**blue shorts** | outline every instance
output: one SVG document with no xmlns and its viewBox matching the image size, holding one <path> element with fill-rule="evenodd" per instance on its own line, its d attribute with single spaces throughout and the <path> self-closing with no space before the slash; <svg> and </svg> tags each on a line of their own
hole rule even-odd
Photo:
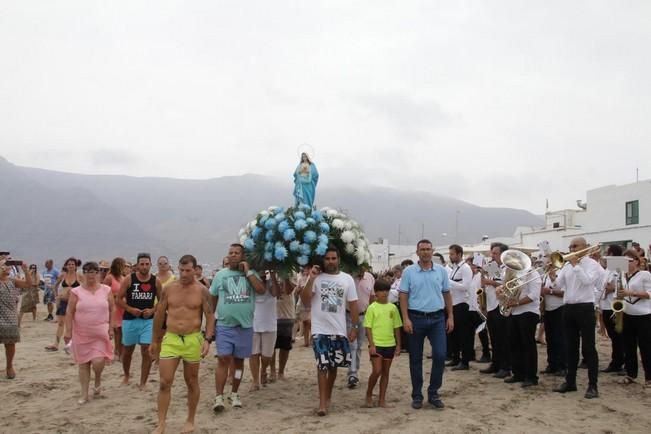
<svg viewBox="0 0 651 434">
<path fill-rule="evenodd" d="M 128 320 L 123 318 L 122 327 L 122 344 L 126 346 L 132 346 L 137 344 L 144 345 L 148 345 L 152 343 L 153 325 L 153 319 L 136 318 Z"/>
<path fill-rule="evenodd" d="M 313 340 L 313 348 L 318 370 L 325 370 L 343 367 L 350 367 L 352 359 L 349 342 L 347 338 L 343 336 L 317 334 L 312 336 Z"/>
<path fill-rule="evenodd" d="M 46 305 L 49 304 L 54 304 L 56 300 L 55 301 L 55 296 L 52 288 L 46 288 L 44 291 L 43 303 Z"/>
<path fill-rule="evenodd" d="M 242 359 L 249 358 L 252 352 L 253 334 L 253 328 L 244 328 L 237 326 L 236 327 L 221 325 L 217 325 L 216 334 L 216 356 L 234 356 L 235 358 Z"/>
</svg>

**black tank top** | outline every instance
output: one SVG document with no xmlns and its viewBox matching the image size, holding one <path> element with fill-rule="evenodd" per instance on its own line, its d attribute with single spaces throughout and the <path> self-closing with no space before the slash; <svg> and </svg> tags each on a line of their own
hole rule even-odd
<svg viewBox="0 0 651 434">
<path fill-rule="evenodd" d="M 148 281 L 142 282 L 138 279 L 136 273 L 131 273 L 131 285 L 127 288 L 126 295 L 126 302 L 128 306 L 143 310 L 144 309 L 149 309 L 154 308 L 156 291 L 156 276 L 151 275 Z M 123 318 L 125 320 L 129 320 L 137 318 L 125 310 Z"/>
</svg>

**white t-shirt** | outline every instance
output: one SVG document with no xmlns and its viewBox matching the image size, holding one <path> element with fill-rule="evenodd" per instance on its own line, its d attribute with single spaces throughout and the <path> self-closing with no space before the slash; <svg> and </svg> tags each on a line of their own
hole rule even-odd
<svg viewBox="0 0 651 434">
<path fill-rule="evenodd" d="M 472 281 L 473 277 L 472 270 L 469 265 L 464 262 L 457 264 L 452 264 L 448 269 L 449 287 L 452 298 L 452 302 L 455 306 L 462 303 L 467 303 L 470 295 Z"/>
<path fill-rule="evenodd" d="M 253 324 L 253 332 L 272 332 L 277 331 L 277 302 L 276 297 L 273 296 L 270 291 L 270 287 L 271 283 L 269 281 L 266 285 L 267 289 L 263 295 L 256 294 Z"/>
<path fill-rule="evenodd" d="M 629 315 L 638 316 L 651 314 L 651 299 L 646 299 L 627 296 L 625 299 L 625 308 L 624 312 Z M 651 295 L 651 274 L 647 271 L 639 271 L 631 277 L 629 281 L 625 284 L 626 288 L 634 291 L 638 293 L 643 291 Z"/>
<path fill-rule="evenodd" d="M 546 294 L 544 295 L 545 307 L 545 311 L 553 311 L 564 305 L 563 304 L 563 294 L 562 288 L 558 288 L 555 282 L 553 282 L 549 276 L 549 274 L 545 274 L 542 278 L 542 288 L 549 288 L 553 289 L 556 295 Z"/>
<path fill-rule="evenodd" d="M 526 275 L 525 280 L 532 280 L 526 284 L 521 288 L 519 300 L 521 300 L 527 297 L 533 301 L 523 305 L 512 307 L 512 315 L 519 315 L 528 312 L 540 314 L 540 298 L 541 284 L 542 282 L 540 276 L 537 272 L 533 272 Z"/>
<path fill-rule="evenodd" d="M 499 302 L 496 295 L 496 288 L 493 286 L 487 285 L 485 286 L 487 305 L 487 311 L 492 311 L 497 308 L 498 308 Z M 489 276 L 490 279 L 498 282 L 502 282 L 505 274 L 505 269 L 504 265 L 499 265 L 499 271 L 496 272 L 495 275 Z"/>
<path fill-rule="evenodd" d="M 472 290 L 470 291 L 469 296 L 468 302 L 470 311 L 479 311 L 479 307 L 476 292 L 481 286 L 481 273 L 477 273 L 473 275 L 471 286 Z"/>
<path fill-rule="evenodd" d="M 560 270 L 555 284 L 564 289 L 564 304 L 594 303 L 598 286 L 603 282 L 603 269 L 596 261 L 589 257 L 585 256 L 574 267 L 568 263 Z"/>
<path fill-rule="evenodd" d="M 346 320 L 346 314 L 347 302 L 358 300 L 355 284 L 351 275 L 340 271 L 338 274 L 333 274 L 321 273 L 315 278 L 312 290 L 312 299 L 311 308 L 312 316 L 311 320 L 312 324 L 312 334 L 347 336 Z"/>
<path fill-rule="evenodd" d="M 395 304 L 399 302 L 399 290 L 401 278 L 397 278 L 391 286 L 388 299 L 389 302 Z"/>
</svg>

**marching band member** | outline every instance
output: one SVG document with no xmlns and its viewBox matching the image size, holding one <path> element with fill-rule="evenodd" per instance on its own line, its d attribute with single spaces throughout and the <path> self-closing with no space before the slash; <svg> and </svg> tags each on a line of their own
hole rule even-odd
<svg viewBox="0 0 651 434">
<path fill-rule="evenodd" d="M 603 283 L 603 288 L 599 294 L 599 307 L 601 315 L 601 320 L 611 341 L 611 360 L 607 367 L 600 371 L 605 373 L 620 372 L 624 364 L 624 355 L 625 351 L 623 334 L 615 332 L 615 323 L 613 317 L 612 305 L 615 295 L 615 290 L 614 273 L 608 272 L 605 280 Z M 618 245 L 609 245 L 606 256 L 622 256 L 622 248 Z"/>
<path fill-rule="evenodd" d="M 640 269 L 640 256 L 633 250 L 628 250 L 623 254 L 630 259 L 626 276 L 626 284 L 619 295 L 624 297 L 625 306 L 624 315 L 623 335 L 625 347 L 625 361 L 626 375 L 624 382 L 628 384 L 634 382 L 638 372 L 638 362 L 637 351 L 639 346 L 645 378 L 645 387 L 651 386 L 651 273 Z"/>
<path fill-rule="evenodd" d="M 584 397 L 590 399 L 598 397 L 597 381 L 598 375 L 598 356 L 595 344 L 595 330 L 596 320 L 594 312 L 595 291 L 601 276 L 601 267 L 596 261 L 586 255 L 581 258 L 571 257 L 558 274 L 556 284 L 565 289 L 564 298 L 565 305 L 563 319 L 566 342 L 568 350 L 566 381 L 553 390 L 560 393 L 572 392 L 577 390 L 576 375 L 579 357 L 579 346 L 581 343 L 581 352 L 587 362 L 588 368 L 589 385 Z M 572 240 L 569 248 L 571 253 L 585 249 L 587 245 L 585 238 L 579 237 Z"/>
<path fill-rule="evenodd" d="M 561 376 L 566 375 L 566 346 L 563 328 L 563 314 L 564 310 L 563 301 L 564 290 L 556 285 L 557 277 L 557 271 L 552 267 L 542 278 L 542 284 L 541 293 L 544 298 L 544 313 L 543 318 L 547 348 L 547 367 L 540 373 L 547 374 L 555 374 Z"/>
<path fill-rule="evenodd" d="M 455 243 L 449 246 L 449 255 L 450 265 L 448 270 L 449 282 L 449 286 L 452 297 L 453 307 L 453 312 L 455 320 L 455 329 L 450 333 L 449 340 L 452 360 L 445 365 L 449 366 L 453 366 L 452 370 L 468 370 L 470 360 L 474 359 L 474 330 L 469 313 L 469 306 L 468 302 L 471 291 L 474 297 L 474 291 L 471 286 L 473 277 L 471 268 L 463 261 L 463 248 Z"/>
<path fill-rule="evenodd" d="M 485 288 L 487 303 L 487 325 L 493 351 L 492 356 L 492 363 L 488 368 L 480 370 L 480 373 L 489 374 L 494 374 L 493 377 L 503 379 L 511 375 L 511 367 L 510 354 L 508 344 L 508 318 L 504 317 L 500 314 L 496 291 L 496 287 L 502 284 L 502 280 L 504 273 L 504 267 L 499 256 L 509 248 L 504 243 L 493 243 L 491 246 L 491 258 L 500 268 L 499 272 L 494 276 L 490 276 L 482 278 L 482 284 Z"/>
<path fill-rule="evenodd" d="M 510 349 L 513 375 L 505 379 L 505 383 L 513 383 L 522 382 L 522 387 L 529 387 L 538 384 L 537 365 L 536 328 L 540 318 L 540 304 L 541 278 L 537 271 L 533 271 L 525 278 L 528 282 L 521 287 L 518 300 L 509 300 L 507 306 L 512 308 L 509 326 Z"/>
<path fill-rule="evenodd" d="M 472 355 L 475 356 L 474 347 L 474 335 L 477 328 L 479 326 L 486 320 L 485 312 L 483 312 L 476 294 L 476 290 L 481 287 L 481 278 L 480 267 L 473 262 L 473 257 L 468 257 L 465 262 L 470 266 L 473 273 L 473 277 L 471 285 L 472 290 L 469 295 L 469 315 L 473 334 L 472 341 Z M 477 361 L 480 363 L 488 363 L 491 361 L 490 354 L 488 334 L 486 327 L 484 327 L 478 334 L 482 348 L 482 357 Z"/>
</svg>

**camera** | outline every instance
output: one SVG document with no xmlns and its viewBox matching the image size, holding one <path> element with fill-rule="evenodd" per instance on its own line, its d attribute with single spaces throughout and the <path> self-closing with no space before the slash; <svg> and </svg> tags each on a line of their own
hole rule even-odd
<svg viewBox="0 0 651 434">
<path fill-rule="evenodd" d="M 21 266 L 23 265 L 23 261 L 21 260 L 7 260 L 6 262 L 5 260 L 5 265 L 10 266 Z"/>
</svg>

